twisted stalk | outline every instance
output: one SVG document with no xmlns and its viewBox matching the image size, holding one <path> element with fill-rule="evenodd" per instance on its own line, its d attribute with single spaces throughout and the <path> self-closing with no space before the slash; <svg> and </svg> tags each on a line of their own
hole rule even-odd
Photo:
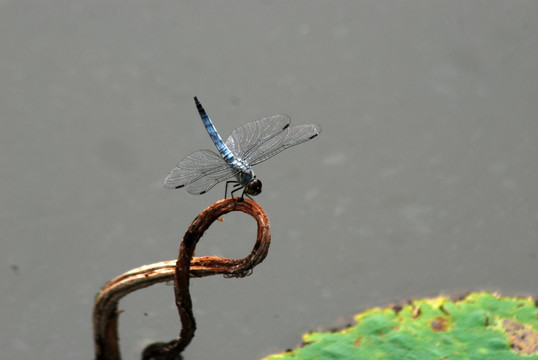
<svg viewBox="0 0 538 360">
<path fill-rule="evenodd" d="M 190 277 L 201 277 L 222 274 L 226 277 L 243 277 L 250 274 L 253 268 L 264 260 L 267 254 L 271 237 L 268 217 L 262 208 L 254 201 L 247 199 L 240 200 L 229 198 L 217 202 L 206 209 L 196 217 L 185 234 L 180 247 L 178 259 L 142 266 L 125 273 L 108 282 L 97 296 L 94 303 L 93 314 L 94 341 L 96 360 L 104 360 L 121 359 L 117 330 L 119 313 L 118 308 L 119 300 L 131 292 L 144 288 L 157 283 L 174 280 L 175 300 L 182 326 L 179 337 L 167 343 L 156 343 L 149 346 L 143 351 L 143 359 L 178 359 L 181 353 L 191 341 L 194 336 L 196 325 L 192 310 L 192 305 L 189 288 Z M 196 245 L 204 233 L 212 223 L 223 215 L 233 211 L 241 211 L 253 217 L 257 223 L 257 238 L 251 253 L 243 259 L 232 259 L 215 256 L 193 257 Z"/>
</svg>

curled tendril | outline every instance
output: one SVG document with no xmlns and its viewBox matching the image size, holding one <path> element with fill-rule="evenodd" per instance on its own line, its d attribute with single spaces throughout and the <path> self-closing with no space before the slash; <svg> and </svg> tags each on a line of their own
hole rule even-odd
<svg viewBox="0 0 538 360">
<path fill-rule="evenodd" d="M 174 279 L 174 287 L 175 299 L 182 325 L 181 331 L 178 338 L 166 343 L 156 343 L 149 346 L 143 351 L 143 359 L 178 359 L 181 353 L 191 341 L 194 336 L 196 325 L 192 310 L 192 304 L 189 288 L 189 281 L 191 277 L 201 277 L 222 274 L 226 277 L 244 277 L 251 274 L 254 267 L 263 261 L 267 254 L 271 237 L 268 217 L 264 211 L 256 202 L 246 199 L 240 201 L 236 199 L 228 198 L 211 205 L 196 217 L 185 234 L 180 247 L 178 259 L 143 266 L 132 270 L 108 282 L 96 297 L 93 310 L 94 341 L 96 360 L 121 359 L 117 329 L 119 313 L 117 309 L 119 300 L 131 292 L 157 283 L 169 281 Z M 212 223 L 223 215 L 233 211 L 241 211 L 253 217 L 258 225 L 256 242 L 250 254 L 242 259 L 231 259 L 214 256 L 198 257 L 193 257 L 196 245 L 204 233 Z"/>
</svg>

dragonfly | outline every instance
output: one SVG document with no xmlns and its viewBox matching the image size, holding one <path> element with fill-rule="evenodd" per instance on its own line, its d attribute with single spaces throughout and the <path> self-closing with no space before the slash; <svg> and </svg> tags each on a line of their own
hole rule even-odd
<svg viewBox="0 0 538 360">
<path fill-rule="evenodd" d="M 246 195 L 248 197 L 260 194 L 262 189 L 262 184 L 253 171 L 252 166 L 259 164 L 286 149 L 317 137 L 321 131 L 321 126 L 313 124 L 290 126 L 290 118 L 286 115 L 275 115 L 245 124 L 235 129 L 224 143 L 217 130 L 197 97 L 194 97 L 196 107 L 208 133 L 219 153 L 207 149 L 194 152 L 185 158 L 165 177 L 163 184 L 165 188 L 175 189 L 185 187 L 188 193 L 197 195 L 205 193 L 222 181 L 226 180 L 225 197 L 227 193 L 229 184 L 234 184 L 231 193 L 232 198 L 234 193 L 242 189 L 241 199 Z"/>
</svg>

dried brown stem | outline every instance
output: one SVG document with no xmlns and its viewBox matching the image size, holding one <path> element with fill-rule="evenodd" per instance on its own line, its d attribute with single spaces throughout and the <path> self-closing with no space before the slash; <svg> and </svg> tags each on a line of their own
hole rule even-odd
<svg viewBox="0 0 538 360">
<path fill-rule="evenodd" d="M 94 343 L 97 360 L 121 359 L 119 346 L 117 328 L 119 312 L 117 308 L 120 299 L 133 291 L 161 282 L 169 281 L 174 279 L 174 286 L 176 302 L 182 325 L 180 336 L 176 339 L 166 344 L 153 344 L 145 350 L 143 359 L 177 359 L 179 355 L 192 340 L 196 326 L 193 314 L 189 288 L 189 277 L 202 277 L 219 274 L 232 277 L 242 277 L 248 275 L 256 265 L 263 261 L 267 254 L 271 238 L 268 217 L 261 207 L 255 202 L 250 200 L 224 199 L 212 205 L 203 211 L 192 223 L 185 235 L 180 247 L 179 256 L 177 260 L 166 261 L 140 267 L 123 274 L 106 284 L 96 298 L 93 311 Z M 256 242 L 251 253 L 243 259 L 231 259 L 214 256 L 199 257 L 193 258 L 195 246 L 203 234 L 211 224 L 221 216 L 232 211 L 242 211 L 252 216 L 256 221 L 258 226 Z"/>
</svg>

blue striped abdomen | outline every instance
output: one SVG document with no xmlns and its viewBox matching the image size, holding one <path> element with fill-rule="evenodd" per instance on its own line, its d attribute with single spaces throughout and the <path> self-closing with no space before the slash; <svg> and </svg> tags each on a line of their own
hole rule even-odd
<svg viewBox="0 0 538 360">
<path fill-rule="evenodd" d="M 195 102 L 199 113 L 208 133 L 218 150 L 221 155 L 227 163 L 232 164 L 235 158 L 227 146 L 226 146 L 212 122 L 207 114 L 201 104 L 195 96 Z"/>
</svg>

